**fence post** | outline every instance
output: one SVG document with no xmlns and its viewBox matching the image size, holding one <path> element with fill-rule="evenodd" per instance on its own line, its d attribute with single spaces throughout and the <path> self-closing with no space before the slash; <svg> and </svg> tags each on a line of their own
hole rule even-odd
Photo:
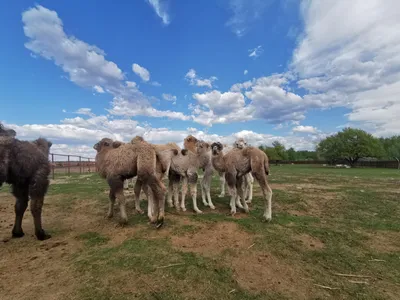
<svg viewBox="0 0 400 300">
<path fill-rule="evenodd" d="M 68 176 L 70 176 L 70 155 L 68 155 Z"/>
<path fill-rule="evenodd" d="M 90 164 L 90 158 L 88 158 L 88 172 L 91 173 Z"/>
<path fill-rule="evenodd" d="M 81 156 L 79 156 L 79 163 L 80 175 L 82 172 L 82 167 Z"/>
<path fill-rule="evenodd" d="M 52 160 L 52 175 L 53 181 L 55 178 L 55 171 L 54 158 L 54 154 L 51 154 Z"/>
</svg>

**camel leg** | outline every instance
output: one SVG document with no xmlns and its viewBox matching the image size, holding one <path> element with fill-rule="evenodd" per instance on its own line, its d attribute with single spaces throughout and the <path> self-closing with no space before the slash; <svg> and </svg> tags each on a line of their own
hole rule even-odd
<svg viewBox="0 0 400 300">
<path fill-rule="evenodd" d="M 107 180 L 110 187 L 114 192 L 115 196 L 118 201 L 119 206 L 120 210 L 120 218 L 121 216 L 120 224 L 122 225 L 127 224 L 128 220 L 126 212 L 126 200 L 123 191 L 123 182 L 121 179 L 117 178 L 111 178 Z"/>
<path fill-rule="evenodd" d="M 225 174 L 223 173 L 219 173 L 220 178 L 220 182 L 221 192 L 219 196 L 217 196 L 221 198 L 225 196 Z"/>
<path fill-rule="evenodd" d="M 23 237 L 24 233 L 22 229 L 22 220 L 25 212 L 28 205 L 29 197 L 29 190 L 27 186 L 17 186 L 13 185 L 12 188 L 12 192 L 16 199 L 15 206 L 15 221 L 14 226 L 12 230 L 12 237 L 15 238 Z"/>
<path fill-rule="evenodd" d="M 201 182 L 200 183 L 201 193 L 202 201 L 204 206 L 209 206 L 209 205 L 206 199 L 206 194 L 205 179 L 205 175 L 203 175 L 203 178 Z"/>
<path fill-rule="evenodd" d="M 211 183 L 212 179 L 213 171 L 211 168 L 210 170 L 206 170 L 202 181 L 202 185 L 206 194 L 207 198 L 207 207 L 208 205 L 211 209 L 215 209 L 215 207 L 211 199 L 210 190 L 211 192 Z"/>
<path fill-rule="evenodd" d="M 185 199 L 188 187 L 188 179 L 185 175 L 182 179 L 182 192 L 181 203 L 180 208 L 181 206 L 182 211 L 186 211 L 185 203 Z"/>
<path fill-rule="evenodd" d="M 251 173 L 247 173 L 249 174 L 247 175 L 249 180 L 248 191 L 248 196 L 246 193 L 246 202 L 250 204 L 251 202 L 252 204 L 253 192 L 254 179 Z"/>
<path fill-rule="evenodd" d="M 228 191 L 231 197 L 230 200 L 231 214 L 232 216 L 236 214 L 236 200 L 237 196 L 236 183 L 236 174 L 233 172 L 226 172 L 225 174 L 225 178 L 227 183 L 228 189 Z"/>
<path fill-rule="evenodd" d="M 188 175 L 188 180 L 190 187 L 190 191 L 192 198 L 193 204 L 193 208 L 195 212 L 200 214 L 203 212 L 198 208 L 197 203 L 197 182 L 198 176 L 196 172 L 195 172 Z"/>
<path fill-rule="evenodd" d="M 29 187 L 29 195 L 31 199 L 30 207 L 32 216 L 33 216 L 35 230 L 35 234 L 38 240 L 46 240 L 52 237 L 44 231 L 42 227 L 42 209 L 46 192 L 49 184 L 49 180 L 47 178 L 43 178 L 39 176 L 39 178 L 35 178 L 34 184 Z"/>
<path fill-rule="evenodd" d="M 124 188 L 125 190 L 129 189 L 129 182 L 126 178 L 126 180 L 124 180 Z"/>
<path fill-rule="evenodd" d="M 140 180 L 136 180 L 136 182 L 134 186 L 134 190 L 135 204 L 135 210 L 140 214 L 144 214 L 144 212 L 140 207 L 140 193 L 142 189 L 142 187 L 145 188 Z"/>
<path fill-rule="evenodd" d="M 266 178 L 266 175 L 262 175 L 260 176 L 256 176 L 256 179 L 260 179 L 258 181 L 260 185 L 264 198 L 264 212 L 263 217 L 265 221 L 271 221 L 272 217 L 272 207 L 271 209 L 272 203 L 272 190 L 269 185 Z"/>
<path fill-rule="evenodd" d="M 116 198 L 115 193 L 115 191 L 110 186 L 109 197 L 109 207 L 108 212 L 106 217 L 108 218 L 112 218 L 113 216 L 114 206 Z"/>
<path fill-rule="evenodd" d="M 174 182 L 173 183 L 173 188 L 174 200 L 174 204 L 177 212 L 181 211 L 180 210 L 179 199 L 179 185 L 180 181 L 176 181 Z"/>
<path fill-rule="evenodd" d="M 173 206 L 174 208 L 173 200 L 172 200 L 174 189 L 174 183 L 170 180 L 172 179 L 169 179 L 168 186 L 168 192 L 167 201 L 168 207 L 172 208 Z"/>
<path fill-rule="evenodd" d="M 247 204 L 245 200 L 245 191 L 243 188 L 243 184 L 245 181 L 245 180 L 242 175 L 241 177 L 238 178 L 236 186 L 237 188 L 237 193 L 238 195 L 236 199 L 240 199 L 242 201 L 243 205 L 241 208 L 243 208 L 246 213 L 249 213 L 249 209 Z M 244 185 L 247 186 L 247 184 Z"/>
</svg>

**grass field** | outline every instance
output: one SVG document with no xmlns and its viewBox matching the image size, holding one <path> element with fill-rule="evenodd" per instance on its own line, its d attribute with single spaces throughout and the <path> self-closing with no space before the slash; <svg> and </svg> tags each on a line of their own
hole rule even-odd
<svg viewBox="0 0 400 300">
<path fill-rule="evenodd" d="M 95 174 L 74 175 L 70 177 L 57 176 L 51 185 L 44 207 L 43 216 L 44 227 L 53 237 L 43 243 L 34 239 L 31 212 L 26 213 L 23 224 L 25 238 L 9 239 L 14 217 L 13 208 L 14 202 L 6 186 L 0 192 L 0 233 L 5 241 L 0 243 L 0 299 L 246 299 L 400 299 L 400 171 L 387 169 L 333 169 L 314 166 L 271 166 L 270 184 L 273 190 L 273 219 L 271 223 L 261 223 L 263 203 L 258 184 L 254 185 L 254 197 L 249 216 L 240 211 L 235 217 L 229 216 L 229 197 L 219 198 L 219 181 L 216 176 L 213 181 L 212 196 L 218 210 L 212 211 L 202 206 L 198 189 L 199 208 L 205 212 L 201 215 L 193 215 L 191 201 L 187 196 L 187 212 L 178 214 L 172 209 L 167 209 L 165 227 L 158 231 L 148 224 L 147 216 L 134 214 L 133 203 L 129 204 L 129 226 L 122 228 L 117 225 L 118 210 L 113 220 L 104 219 L 108 203 L 107 185 Z M 147 202 L 142 200 L 142 208 L 147 209 Z"/>
</svg>

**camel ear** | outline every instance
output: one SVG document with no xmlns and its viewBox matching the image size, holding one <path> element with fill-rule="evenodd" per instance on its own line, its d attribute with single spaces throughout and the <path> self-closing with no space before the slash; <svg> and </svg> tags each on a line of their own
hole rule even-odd
<svg viewBox="0 0 400 300">
<path fill-rule="evenodd" d="M 50 149 L 52 145 L 53 145 L 51 141 L 48 141 L 48 148 Z"/>
<path fill-rule="evenodd" d="M 99 150 L 99 143 L 97 143 L 92 147 L 97 151 Z"/>
<path fill-rule="evenodd" d="M 112 147 L 115 148 L 117 148 L 121 146 L 122 144 L 123 143 L 119 141 L 115 141 L 112 143 Z"/>
<path fill-rule="evenodd" d="M 110 146 L 109 142 L 105 141 L 103 144 L 108 147 L 109 146 Z"/>
<path fill-rule="evenodd" d="M 205 146 L 208 150 L 210 148 L 210 144 L 209 143 L 205 143 Z"/>
</svg>

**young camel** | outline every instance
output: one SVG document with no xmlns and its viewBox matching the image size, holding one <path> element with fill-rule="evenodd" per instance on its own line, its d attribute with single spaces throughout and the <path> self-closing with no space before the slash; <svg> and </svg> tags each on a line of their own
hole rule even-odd
<svg viewBox="0 0 400 300">
<path fill-rule="evenodd" d="M 203 170 L 203 178 L 200 184 L 201 187 L 202 201 L 205 206 L 208 206 L 212 209 L 216 209 L 211 199 L 211 183 L 214 169 L 212 165 L 211 158 L 211 148 L 209 143 L 199 140 L 195 137 L 189 134 L 184 140 L 184 148 L 188 150 L 193 153 L 197 153 L 198 159 L 198 167 Z"/>
<path fill-rule="evenodd" d="M 15 206 L 15 222 L 12 231 L 12 238 L 18 238 L 23 237 L 24 233 L 22 229 L 22 220 L 30 199 L 30 208 L 33 217 L 36 237 L 39 241 L 48 239 L 52 236 L 46 233 L 42 226 L 42 210 L 44 199 L 48 189 L 49 184 L 50 164 L 48 160 L 49 151 L 52 143 L 44 138 L 40 138 L 33 141 L 22 141 L 15 138 L 15 131 L 12 130 L 6 131 L 0 123 L 0 188 L 4 182 L 12 185 L 12 193 L 16 199 Z"/>
<path fill-rule="evenodd" d="M 146 145 L 152 147 L 156 151 L 157 159 L 156 171 L 157 177 L 161 182 L 164 177 L 169 171 L 171 163 L 173 157 L 178 155 L 181 150 L 179 146 L 174 143 L 160 144 L 153 144 L 146 142 L 141 136 L 137 136 L 131 140 L 131 144 L 139 144 Z M 150 190 L 148 186 L 143 184 L 140 180 L 137 180 L 134 187 L 135 198 L 135 202 L 136 210 L 142 213 L 140 209 L 140 197 L 139 199 L 141 188 L 145 192 L 148 202 L 148 217 L 152 220 L 155 213 L 154 208 L 155 207 L 153 197 Z M 160 209 L 164 213 L 165 202 L 165 198 L 163 198 L 163 203 L 159 205 Z"/>
<path fill-rule="evenodd" d="M 186 149 L 182 149 L 180 153 L 176 156 L 172 158 L 169 173 L 169 180 L 168 205 L 171 207 L 175 206 L 176 210 L 178 211 L 181 209 L 186 212 L 185 201 L 186 195 L 188 188 L 189 183 L 190 193 L 192 197 L 193 204 L 193 208 L 196 213 L 202 213 L 202 211 L 198 208 L 197 203 L 197 184 L 198 176 L 197 171 L 199 167 L 199 156 L 201 155 L 200 146 L 193 151 L 193 152 Z M 179 206 L 179 184 L 182 179 L 181 202 Z M 174 205 L 172 200 L 172 196 L 174 196 Z"/>
<path fill-rule="evenodd" d="M 155 201 L 155 205 L 158 211 L 159 204 L 163 202 L 166 188 L 162 182 L 157 178 L 156 171 L 157 158 L 155 150 L 151 147 L 146 145 L 139 145 L 128 143 L 124 144 L 120 142 L 115 142 L 113 146 L 113 140 L 108 138 L 104 138 L 93 146 L 97 152 L 95 160 L 99 175 L 107 180 L 110 187 L 109 197 L 110 201 L 107 217 L 110 218 L 113 216 L 113 209 L 116 198 L 119 202 L 121 221 L 119 222 L 123 225 L 127 223 L 127 219 L 125 198 L 123 191 L 123 186 L 124 180 L 137 176 L 138 180 L 149 186 Z M 158 216 L 153 216 L 152 223 L 157 223 L 157 227 L 163 224 L 164 218 L 163 214 L 159 212 Z"/>
<path fill-rule="evenodd" d="M 253 193 L 253 187 L 254 179 L 251 173 L 247 173 L 244 180 L 245 196 L 246 201 L 249 205 L 252 201 Z M 247 142 L 242 138 L 238 138 L 233 144 L 233 146 L 224 146 L 223 150 L 222 150 L 224 155 L 225 154 L 235 148 L 239 149 L 243 149 L 247 146 Z M 221 189 L 221 193 L 218 197 L 224 197 L 225 195 L 225 177 L 224 173 L 219 172 Z M 237 199 L 236 204 L 237 204 L 239 208 L 243 208 L 240 203 L 239 199 Z"/>
<path fill-rule="evenodd" d="M 267 177 L 269 173 L 269 163 L 267 155 L 259 149 L 254 147 L 247 147 L 243 149 L 234 149 L 231 151 L 224 155 L 222 151 L 224 146 L 219 142 L 211 144 L 212 152 L 212 163 L 215 169 L 220 172 L 225 172 L 225 176 L 231 197 L 230 204 L 232 214 L 236 214 L 236 207 L 235 202 L 238 192 L 243 203 L 244 210 L 248 213 L 249 209 L 245 199 L 244 192 L 242 185 L 244 179 L 244 175 L 251 172 L 259 184 L 262 190 L 265 202 L 264 212 L 263 217 L 265 221 L 270 221 L 272 218 L 271 204 L 272 200 L 272 190 L 268 184 Z"/>
</svg>

